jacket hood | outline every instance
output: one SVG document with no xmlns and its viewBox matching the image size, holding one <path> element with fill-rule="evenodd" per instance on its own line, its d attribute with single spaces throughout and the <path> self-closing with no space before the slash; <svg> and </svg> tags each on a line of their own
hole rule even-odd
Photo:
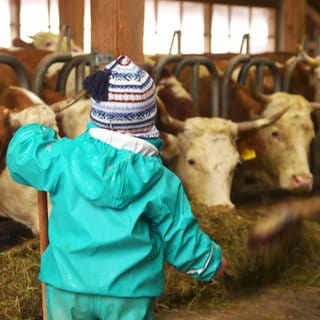
<svg viewBox="0 0 320 320">
<path fill-rule="evenodd" d="M 162 162 L 159 156 L 159 150 L 152 144 L 143 140 L 131 136 L 108 130 L 99 128 L 92 128 L 78 138 L 83 141 L 78 142 L 76 148 L 67 156 L 71 157 L 69 164 L 70 173 L 79 192 L 88 200 L 94 202 L 97 206 L 112 208 L 122 208 L 134 201 L 154 185 L 161 177 L 163 173 L 163 167 Z M 83 183 L 84 176 L 86 183 Z"/>
</svg>

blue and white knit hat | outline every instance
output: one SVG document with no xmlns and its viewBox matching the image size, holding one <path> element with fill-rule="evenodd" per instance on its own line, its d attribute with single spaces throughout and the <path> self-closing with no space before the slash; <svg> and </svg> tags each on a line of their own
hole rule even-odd
<svg viewBox="0 0 320 320">
<path fill-rule="evenodd" d="M 109 64 L 103 69 L 87 77 L 83 82 L 83 86 L 91 97 L 91 111 L 90 115 L 91 121 L 99 127 L 132 135 L 141 138 L 155 138 L 159 137 L 159 132 L 155 126 L 155 119 L 157 111 L 155 85 L 153 80 L 148 73 L 136 65 L 126 56 L 121 56 Z"/>
</svg>

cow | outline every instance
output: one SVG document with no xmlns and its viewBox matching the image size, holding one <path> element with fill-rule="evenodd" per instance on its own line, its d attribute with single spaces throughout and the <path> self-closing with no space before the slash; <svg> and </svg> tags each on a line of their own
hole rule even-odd
<svg viewBox="0 0 320 320">
<path fill-rule="evenodd" d="M 310 101 L 315 101 L 320 102 L 320 61 L 319 57 L 312 57 L 303 49 L 302 45 L 298 45 L 298 54 L 296 58 L 287 62 L 287 75 L 286 82 L 287 90 L 293 93 L 301 94 Z"/>
<path fill-rule="evenodd" d="M 251 129 L 268 125 L 276 119 L 272 117 L 238 124 L 222 119 L 191 117 L 180 123 L 179 133 L 176 137 L 182 146 L 179 151 L 181 160 L 186 159 L 185 163 L 180 162 L 175 170 L 182 178 L 191 199 L 210 205 L 224 205 L 234 207 L 229 198 L 229 187 L 232 176 L 232 172 L 239 159 L 235 146 L 236 135 L 239 131 Z M 57 114 L 65 113 L 69 110 L 73 110 L 66 117 L 62 117 L 62 123 L 68 118 L 70 122 L 80 120 L 77 105 L 62 111 L 60 106 L 73 104 L 76 99 L 71 99 L 55 104 L 49 108 L 41 99 L 31 92 L 25 89 L 10 87 L 10 91 L 7 95 L 8 108 L 0 107 L 1 125 L 0 129 L 1 153 L 1 159 L 2 168 L 0 176 L 0 190 L 1 194 L 0 205 L 1 214 L 25 225 L 36 235 L 39 231 L 37 196 L 36 191 L 29 187 L 19 185 L 13 182 L 4 163 L 6 148 L 13 133 L 20 125 L 30 122 L 40 122 L 51 126 L 58 132 Z M 178 123 L 178 119 L 171 122 L 160 100 L 158 100 L 159 109 L 158 122 L 159 127 L 172 134 L 175 132 L 172 125 L 168 126 L 168 123 Z M 85 129 L 85 123 L 87 122 L 90 108 L 89 99 L 82 99 L 86 102 L 82 109 L 84 117 L 74 128 L 80 132 Z M 211 143 L 208 149 L 204 149 L 200 155 L 204 159 L 190 158 L 192 150 L 190 141 L 194 141 L 194 145 L 204 145 L 209 142 Z M 208 189 L 203 196 L 200 192 L 195 193 L 195 182 L 198 182 L 198 188 L 202 185 Z M 208 163 L 213 163 L 213 171 L 209 168 Z M 210 170 L 203 171 L 204 163 Z M 78 134 L 70 131 L 66 135 Z M 193 138 L 188 141 L 188 134 Z M 164 152 L 170 147 L 166 145 Z M 160 154 L 165 159 L 165 153 Z M 213 188 L 221 182 L 218 188 Z M 282 111 L 275 116 L 280 116 Z M 189 167 L 184 167 L 186 162 Z M 220 159 L 218 162 L 213 159 Z M 189 179 L 193 174 L 193 179 Z M 54 113 L 51 108 L 55 109 Z"/>
<path fill-rule="evenodd" d="M 291 105 L 290 110 L 274 124 L 255 133 L 249 132 L 239 135 L 237 145 L 242 161 L 236 171 L 236 181 L 252 181 L 265 183 L 268 188 L 299 192 L 310 192 L 313 187 L 313 176 L 310 169 L 310 145 L 315 136 L 315 130 L 313 122 L 315 111 L 319 109 L 319 104 L 310 101 L 302 95 L 282 91 L 272 92 L 268 94 L 259 94 L 253 78 L 249 77 L 249 82 L 241 85 L 236 82 L 231 72 L 231 79 L 222 77 L 223 83 L 228 83 L 227 91 L 228 103 L 225 107 L 226 118 L 235 122 L 253 120 L 258 117 L 266 116 L 285 105 Z M 210 101 L 206 100 L 206 105 L 209 110 Z M 209 78 L 205 74 L 201 74 L 202 78 Z M 205 79 L 201 79 L 202 83 L 206 83 Z M 233 189 L 237 191 L 239 184 Z"/>
<path fill-rule="evenodd" d="M 251 121 L 236 122 L 216 117 L 201 117 L 194 108 L 191 97 L 181 84 L 173 75 L 167 75 L 161 79 L 158 89 L 158 106 L 161 113 L 161 122 L 157 125 L 161 131 L 165 146 L 161 153 L 164 163 L 181 178 L 189 198 L 194 201 L 228 210 L 233 209 L 234 205 L 231 201 L 230 196 L 233 173 L 240 160 L 239 153 L 237 149 L 236 142 L 239 134 L 243 132 L 252 132 L 269 125 L 282 115 L 286 108 L 276 110 L 274 114 L 269 114 L 267 118 L 260 117 Z"/>
<path fill-rule="evenodd" d="M 21 39 L 22 38 L 17 38 L 12 41 L 14 48 L 29 48 L 36 49 L 45 50 L 53 52 L 70 53 L 70 51 L 73 53 L 82 53 L 83 49 L 75 43 L 73 39 L 70 39 L 70 48 L 68 47 L 68 43 L 66 38 L 61 39 L 61 34 L 56 34 L 49 31 L 47 32 L 41 31 L 33 35 L 28 36 L 33 41 L 27 42 Z"/>
<path fill-rule="evenodd" d="M 19 62 L 24 68 L 26 72 L 27 76 L 28 87 L 31 88 L 31 84 L 33 83 L 39 63 L 48 57 L 52 52 L 47 50 L 28 48 L 17 50 L 12 51 L 5 49 L 0 50 L 0 54 L 8 55 Z M 56 92 L 56 84 L 58 75 L 58 71 L 61 69 L 61 64 L 57 63 L 53 65 L 54 69 L 43 79 L 43 87 L 42 98 L 49 104 L 65 99 L 65 95 L 56 96 L 56 95 L 52 96 L 52 92 Z M 2 63 L 0 66 L 0 104 L 1 100 L 2 91 L 11 85 L 16 86 L 20 85 L 16 72 L 11 66 L 6 63 Z M 54 99 L 56 101 L 51 101 Z"/>
<path fill-rule="evenodd" d="M 272 125 L 262 129 L 253 134 L 248 134 L 240 135 L 237 141 L 238 150 L 241 155 L 246 153 L 250 155 L 248 161 L 243 161 L 242 165 L 238 171 L 242 176 L 262 182 L 271 188 L 276 189 L 299 192 L 308 192 L 312 190 L 313 184 L 313 176 L 310 171 L 309 162 L 310 143 L 315 136 L 315 131 L 311 116 L 313 111 L 319 108 L 319 104 L 310 102 L 302 96 L 281 91 L 270 94 L 264 94 L 256 90 L 256 86 L 252 85 L 251 94 L 245 93 L 249 91 L 239 84 L 232 82 L 230 86 L 230 102 L 231 114 L 230 119 L 233 121 L 243 121 L 260 117 L 266 117 L 273 113 L 284 105 L 290 105 L 290 109 Z M 255 103 L 249 101 L 254 99 Z"/>
</svg>

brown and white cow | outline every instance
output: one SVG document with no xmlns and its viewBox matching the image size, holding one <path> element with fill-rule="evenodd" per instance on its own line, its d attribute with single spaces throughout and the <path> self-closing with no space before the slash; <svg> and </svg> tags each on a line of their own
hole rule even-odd
<svg viewBox="0 0 320 320">
<path fill-rule="evenodd" d="M 173 75 L 162 78 L 158 91 L 159 100 L 158 104 L 162 121 L 158 125 L 159 129 L 170 134 L 163 134 L 165 146 L 161 154 L 165 164 L 179 176 L 183 182 L 189 198 L 194 201 L 203 203 L 209 206 L 217 206 L 229 208 L 235 207 L 230 199 L 231 187 L 234 171 L 240 159 L 236 144 L 240 132 L 251 132 L 271 124 L 284 112 L 285 108 L 276 110 L 273 114 L 269 114 L 267 119 L 263 117 L 250 121 L 236 122 L 220 118 L 200 117 L 195 110 L 190 96 Z M 168 113 L 161 102 L 162 100 L 167 108 Z"/>
<path fill-rule="evenodd" d="M 311 114 L 319 104 L 311 103 L 301 95 L 292 94 L 285 92 L 278 92 L 271 94 L 262 94 L 253 89 L 252 93 L 255 98 L 254 103 L 250 102 L 254 98 L 246 93 L 247 90 L 242 86 L 236 83 L 231 83 L 230 96 L 231 118 L 234 121 L 242 121 L 259 117 L 267 117 L 273 113 L 284 105 L 290 105 L 290 109 L 280 118 L 270 126 L 262 129 L 253 134 L 248 134 L 240 135 L 237 143 L 240 154 L 250 153 L 250 160 L 243 162 L 242 170 L 244 176 L 252 177 L 264 182 L 273 188 L 294 191 L 311 191 L 313 184 L 313 176 L 310 171 L 309 162 L 310 143 L 315 136 L 314 126 L 312 121 Z"/>
<path fill-rule="evenodd" d="M 14 39 L 12 44 L 13 44 L 15 48 L 30 48 L 43 50 L 47 50 L 53 52 L 55 51 L 63 53 L 69 53 L 70 51 L 74 53 L 79 53 L 83 52 L 83 49 L 75 43 L 73 39 L 70 39 L 70 47 L 69 49 L 66 37 L 61 38 L 61 35 L 50 32 L 41 31 L 37 33 L 29 36 L 32 41 L 30 43 L 23 40 L 19 38 Z"/>
<path fill-rule="evenodd" d="M 305 51 L 300 44 L 298 47 L 298 54 L 296 58 L 292 61 L 287 63 L 287 68 L 293 68 L 291 74 L 291 78 L 287 79 L 288 83 L 288 90 L 291 92 L 301 94 L 310 101 L 315 101 L 320 102 L 320 57 L 312 57 Z"/>
<path fill-rule="evenodd" d="M 228 109 L 223 111 L 230 116 L 226 118 L 235 122 L 253 120 L 257 118 L 267 116 L 287 105 L 291 105 L 290 112 L 288 112 L 271 126 L 260 130 L 256 132 L 241 133 L 237 142 L 237 146 L 243 160 L 242 165 L 237 167 L 237 175 L 241 172 L 241 176 L 252 178 L 259 182 L 263 182 L 273 189 L 281 189 L 295 191 L 311 191 L 313 184 L 313 176 L 311 172 L 309 162 L 310 144 L 315 135 L 312 119 L 313 111 L 318 109 L 318 105 L 309 101 L 302 95 L 289 93 L 281 91 L 267 95 L 258 94 L 255 86 L 249 80 L 250 88 L 237 84 L 233 80 L 223 77 L 223 84 L 228 83 L 228 104 L 223 107 Z M 207 109 L 210 109 L 210 100 L 206 100 Z M 205 79 L 201 79 L 202 83 L 206 83 Z M 202 78 L 207 76 L 201 73 Z"/>
<path fill-rule="evenodd" d="M 272 117 L 268 120 L 262 119 L 238 124 L 222 119 L 215 119 L 196 117 L 189 118 L 182 122 L 170 119 L 159 103 L 161 113 L 159 125 L 166 129 L 171 122 L 167 131 L 173 133 L 178 127 L 179 131 L 177 137 L 180 147 L 179 152 L 181 161 L 175 169 L 182 178 L 191 199 L 210 205 L 220 205 L 233 206 L 229 199 L 230 189 L 229 188 L 233 170 L 239 159 L 235 143 L 236 136 L 239 131 L 246 130 L 267 125 L 274 121 Z M 7 96 L 10 108 L 0 108 L 1 124 L 0 128 L 1 150 L 1 163 L 3 164 L 7 145 L 15 129 L 24 123 L 35 122 L 44 123 L 58 130 L 55 113 L 37 96 L 27 90 L 10 87 L 10 92 Z M 0 209 L 1 215 L 9 217 L 25 225 L 35 234 L 39 232 L 37 192 L 32 188 L 16 184 L 11 178 L 6 167 L 2 165 L 2 171 L 0 175 Z M 72 108 L 60 112 L 63 113 L 73 109 L 73 113 L 66 115 L 70 122 L 76 121 L 79 114 L 76 104 Z M 85 99 L 86 104 L 83 108 L 84 122 L 86 122 L 89 112 L 88 99 Z M 197 189 L 203 190 L 203 194 L 193 191 Z M 85 124 L 80 121 L 79 126 L 84 128 Z M 10 95 L 14 99 L 9 103 Z M 168 149 L 168 144 L 164 149 L 164 151 Z M 197 144 L 201 149 L 196 149 Z M 67 104 L 63 101 L 62 105 Z M 205 146 L 211 144 L 206 148 Z"/>
</svg>

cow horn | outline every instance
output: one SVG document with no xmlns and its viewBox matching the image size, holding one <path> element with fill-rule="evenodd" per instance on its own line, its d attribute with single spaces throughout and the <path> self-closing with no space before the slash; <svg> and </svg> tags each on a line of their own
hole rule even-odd
<svg viewBox="0 0 320 320">
<path fill-rule="evenodd" d="M 260 101 L 265 104 L 266 104 L 270 103 L 272 99 L 270 94 L 265 94 L 260 91 L 257 87 L 256 82 L 253 78 L 250 78 L 250 83 L 249 81 L 250 88 L 250 92 L 254 98 L 258 99 Z"/>
<path fill-rule="evenodd" d="M 319 110 L 320 108 L 320 102 L 310 102 L 310 104 L 313 110 Z"/>
<path fill-rule="evenodd" d="M 81 98 L 86 95 L 86 90 L 82 90 L 76 94 L 72 97 L 55 103 L 49 106 L 55 113 L 58 113 L 68 108 L 78 101 Z"/>
<path fill-rule="evenodd" d="M 159 96 L 156 96 L 156 100 L 158 108 L 159 115 L 157 118 L 160 123 L 164 129 L 167 133 L 176 134 L 183 131 L 184 129 L 184 122 L 173 118 L 170 116 L 163 102 Z"/>
<path fill-rule="evenodd" d="M 307 52 L 303 49 L 302 45 L 298 45 L 298 48 L 299 56 L 303 62 L 307 63 L 308 65 L 316 67 L 320 65 L 320 60 L 312 57 L 306 53 Z"/>
<path fill-rule="evenodd" d="M 250 121 L 246 121 L 237 123 L 238 128 L 238 132 L 240 132 L 252 130 L 262 128 L 268 126 L 272 124 L 282 116 L 291 106 L 290 104 L 289 106 L 285 107 L 281 110 L 271 115 L 271 116 Z"/>
</svg>

